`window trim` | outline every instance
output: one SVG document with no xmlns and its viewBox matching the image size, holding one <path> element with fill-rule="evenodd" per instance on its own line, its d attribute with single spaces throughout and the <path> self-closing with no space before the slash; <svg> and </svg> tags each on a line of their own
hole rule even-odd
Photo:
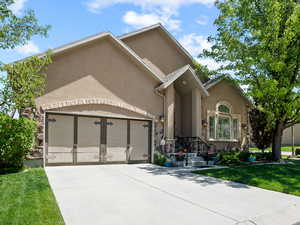
<svg viewBox="0 0 300 225">
<path fill-rule="evenodd" d="M 235 114 L 221 113 L 217 111 L 212 111 L 208 110 L 207 113 L 207 119 L 208 123 L 207 130 L 207 137 L 208 141 L 221 142 L 239 142 L 241 137 L 241 115 L 239 114 Z M 217 129 L 218 119 L 221 115 L 221 117 L 226 117 L 230 118 L 230 139 L 218 139 L 217 136 Z M 214 128 L 214 137 L 216 138 L 210 138 L 210 128 L 209 119 L 210 117 L 214 117 L 214 123 L 215 127 Z M 238 135 L 236 139 L 233 138 L 234 133 L 233 128 L 233 119 L 237 119 L 238 121 Z"/>
<path fill-rule="evenodd" d="M 224 114 L 228 114 L 226 115 L 231 114 L 232 114 L 232 108 L 231 104 L 230 104 L 226 101 L 221 101 L 217 103 L 216 106 L 216 112 Z M 219 106 L 222 105 L 223 105 L 229 108 L 229 113 L 224 112 L 220 112 L 219 110 Z"/>
</svg>

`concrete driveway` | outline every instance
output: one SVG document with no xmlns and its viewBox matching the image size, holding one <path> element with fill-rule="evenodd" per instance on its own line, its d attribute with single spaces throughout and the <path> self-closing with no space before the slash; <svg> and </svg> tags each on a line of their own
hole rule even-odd
<svg viewBox="0 0 300 225">
<path fill-rule="evenodd" d="M 147 164 L 138 165 L 109 165 L 65 167 L 47 167 L 46 171 L 63 216 L 67 225 L 234 225 L 238 224 L 242 225 L 296 225 L 300 220 L 300 198 L 293 196 L 220 180 L 192 174 L 187 170 L 181 169 L 169 169 Z"/>
</svg>

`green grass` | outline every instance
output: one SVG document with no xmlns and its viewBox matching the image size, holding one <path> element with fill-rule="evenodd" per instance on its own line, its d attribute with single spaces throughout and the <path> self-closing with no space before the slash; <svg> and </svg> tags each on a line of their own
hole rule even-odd
<svg viewBox="0 0 300 225">
<path fill-rule="evenodd" d="M 18 173 L 5 175 L 0 175 L 0 224 L 3 225 L 64 225 L 64 222 L 52 191 L 50 187 L 44 169 L 30 169 L 26 171 Z"/>
<path fill-rule="evenodd" d="M 277 165 L 255 165 L 247 166 L 235 167 L 220 169 L 212 169 L 197 171 L 193 172 L 197 174 L 233 181 L 270 190 L 281 192 L 298 196 L 300 196 L 300 160 L 291 160 L 288 162 L 293 162 L 293 164 Z"/>
<path fill-rule="evenodd" d="M 286 152 L 292 152 L 292 146 L 282 146 L 281 149 L 281 151 Z M 252 151 L 262 151 L 260 150 L 256 147 L 250 147 L 249 150 Z M 267 151 L 271 151 L 271 147 L 270 147 L 265 150 Z M 295 150 L 298 148 L 300 148 L 300 146 L 295 146 L 294 149 Z"/>
</svg>

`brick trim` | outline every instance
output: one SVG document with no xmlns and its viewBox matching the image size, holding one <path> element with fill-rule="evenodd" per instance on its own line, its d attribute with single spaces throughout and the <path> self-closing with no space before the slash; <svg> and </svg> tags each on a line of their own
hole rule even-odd
<svg viewBox="0 0 300 225">
<path fill-rule="evenodd" d="M 44 111 L 52 109 L 67 107 L 71 106 L 82 105 L 89 105 L 93 104 L 98 105 L 106 105 L 116 107 L 130 111 L 146 116 L 150 118 L 155 119 L 155 116 L 148 112 L 137 107 L 127 104 L 110 100 L 109 99 L 97 98 L 81 98 L 79 99 L 67 100 L 49 104 L 45 104 L 41 105 L 41 107 Z"/>
</svg>

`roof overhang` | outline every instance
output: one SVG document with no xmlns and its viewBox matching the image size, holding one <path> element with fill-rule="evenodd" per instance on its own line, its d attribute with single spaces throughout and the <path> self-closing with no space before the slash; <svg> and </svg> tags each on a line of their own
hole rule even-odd
<svg viewBox="0 0 300 225">
<path fill-rule="evenodd" d="M 206 97 L 210 95 L 200 80 L 195 73 L 195 72 L 191 66 L 189 65 L 187 65 L 171 73 L 164 78 L 164 82 L 159 86 L 156 89 L 156 90 L 161 91 L 165 90 L 167 88 L 173 83 L 185 74 L 188 73 L 191 75 L 196 85 L 202 92 Z"/>
</svg>

